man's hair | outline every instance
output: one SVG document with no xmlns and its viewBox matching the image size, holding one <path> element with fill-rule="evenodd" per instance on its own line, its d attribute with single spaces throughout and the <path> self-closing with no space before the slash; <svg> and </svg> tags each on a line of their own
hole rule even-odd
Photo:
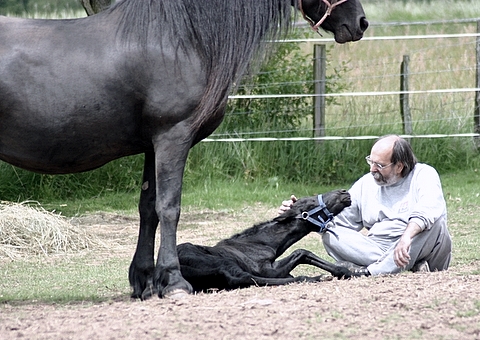
<svg viewBox="0 0 480 340">
<path fill-rule="evenodd" d="M 404 166 L 401 173 L 402 177 L 406 177 L 414 168 L 418 161 L 409 142 L 401 137 L 397 136 L 399 138 L 394 142 L 392 154 L 391 162 L 395 164 L 400 161 Z M 379 139 L 381 139 L 393 135 L 388 135 L 388 136 L 384 136 Z"/>
</svg>

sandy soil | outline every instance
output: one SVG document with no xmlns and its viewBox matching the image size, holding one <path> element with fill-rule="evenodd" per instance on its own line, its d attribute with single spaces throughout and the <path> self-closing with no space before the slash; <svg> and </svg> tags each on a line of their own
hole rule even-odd
<svg viewBox="0 0 480 340">
<path fill-rule="evenodd" d="M 130 299 L 127 295 L 113 296 L 105 302 L 58 305 L 36 303 L 21 305 L 3 304 L 0 308 L 0 339 L 230 339 L 351 339 L 480 339 L 480 276 L 462 274 L 478 268 L 480 261 L 468 267 L 455 267 L 444 273 L 407 273 L 395 276 L 359 278 L 345 281 L 334 280 L 315 284 L 295 284 L 278 287 L 258 287 L 193 295 L 181 300 L 153 299 L 143 302 Z M 247 226 L 253 221 L 261 221 L 272 216 L 275 211 L 266 211 L 259 206 L 247 211 L 236 213 L 229 212 L 191 211 L 183 214 L 179 242 L 187 241 L 208 245 Z M 105 242 L 114 242 L 117 248 L 108 256 L 117 256 L 134 247 L 137 218 L 100 214 L 76 220 L 79 224 L 91 226 Z"/>
</svg>

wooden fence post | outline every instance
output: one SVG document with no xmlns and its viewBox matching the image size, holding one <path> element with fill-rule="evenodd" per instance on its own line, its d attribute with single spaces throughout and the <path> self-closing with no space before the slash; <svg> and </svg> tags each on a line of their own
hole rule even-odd
<svg viewBox="0 0 480 340">
<path fill-rule="evenodd" d="M 474 118 L 474 132 L 478 134 L 480 133 L 480 92 L 478 89 L 475 94 Z M 480 38 L 478 35 L 476 41 L 476 89 L 480 88 Z M 474 137 L 474 142 L 477 148 L 480 149 L 480 137 Z M 480 21 L 477 21 L 477 33 L 480 33 Z"/>
<path fill-rule="evenodd" d="M 323 96 L 326 92 L 326 45 L 316 44 L 314 46 L 314 89 L 315 93 L 314 102 L 314 137 L 325 137 L 325 96 Z"/>
<path fill-rule="evenodd" d="M 409 93 L 400 93 L 400 110 L 402 118 L 403 124 L 403 130 L 404 134 L 411 135 L 413 134 L 412 120 L 410 111 L 409 100 Z M 409 92 L 409 56 L 404 54 L 403 59 L 401 64 L 400 77 L 401 75 L 400 84 L 400 91 Z"/>
</svg>

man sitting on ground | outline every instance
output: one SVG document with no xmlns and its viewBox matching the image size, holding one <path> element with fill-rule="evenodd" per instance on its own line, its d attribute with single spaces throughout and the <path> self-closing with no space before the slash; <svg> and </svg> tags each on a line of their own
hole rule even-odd
<svg viewBox="0 0 480 340">
<path fill-rule="evenodd" d="M 327 253 L 337 261 L 337 265 L 343 266 L 358 274 L 369 275 L 392 274 L 403 270 L 420 271 L 439 271 L 448 269 L 451 258 L 452 245 L 450 235 L 447 228 L 447 212 L 441 184 L 438 173 L 433 167 L 418 162 L 408 141 L 396 135 L 386 135 L 376 141 L 366 159 L 371 171 L 359 179 L 350 189 L 352 204 L 336 216 L 330 228 L 334 233 L 323 233 L 322 240 Z M 279 212 L 287 211 L 296 199 L 292 194 L 291 199 L 283 202 Z M 364 228 L 368 230 L 366 234 L 359 232 Z"/>
</svg>

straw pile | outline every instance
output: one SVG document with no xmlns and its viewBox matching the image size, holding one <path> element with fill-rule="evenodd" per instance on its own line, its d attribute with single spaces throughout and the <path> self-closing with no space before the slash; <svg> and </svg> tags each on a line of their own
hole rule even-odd
<svg viewBox="0 0 480 340">
<path fill-rule="evenodd" d="M 60 253 L 73 252 L 87 249 L 96 242 L 91 235 L 87 235 L 86 231 L 78 227 L 74 227 L 65 217 L 45 210 L 39 206 L 31 206 L 29 202 L 19 203 L 0 202 L 0 257 L 8 257 L 12 259 L 22 258 L 26 255 L 38 255 L 42 254 L 47 256 Z"/>
</svg>

